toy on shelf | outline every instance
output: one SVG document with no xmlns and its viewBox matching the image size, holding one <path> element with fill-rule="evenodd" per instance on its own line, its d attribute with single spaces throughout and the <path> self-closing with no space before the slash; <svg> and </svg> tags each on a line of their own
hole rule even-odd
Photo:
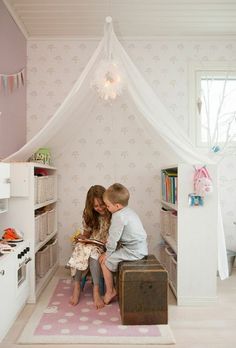
<svg viewBox="0 0 236 348">
<path fill-rule="evenodd" d="M 212 180 L 207 169 L 205 165 L 197 169 L 194 165 L 194 175 L 193 179 L 194 193 L 190 193 L 189 196 L 189 205 L 192 206 L 202 206 L 204 203 L 204 198 L 205 196 L 213 191 L 213 185 Z"/>
</svg>

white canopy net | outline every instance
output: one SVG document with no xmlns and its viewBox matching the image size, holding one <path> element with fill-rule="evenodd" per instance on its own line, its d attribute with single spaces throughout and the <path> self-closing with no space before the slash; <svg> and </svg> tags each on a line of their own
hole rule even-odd
<svg viewBox="0 0 236 348">
<path fill-rule="evenodd" d="M 104 36 L 78 79 L 70 92 L 54 115 L 42 129 L 27 143 L 18 151 L 4 160 L 5 162 L 14 161 L 26 161 L 39 147 L 49 147 L 55 157 L 60 151 L 60 148 L 65 146 L 70 138 L 75 137 L 78 129 L 82 129 L 83 124 L 87 121 L 88 116 L 98 102 L 98 98 L 102 98 L 108 102 L 114 99 L 125 90 L 125 94 L 131 98 L 137 109 L 137 117 L 143 128 L 148 128 L 162 138 L 172 149 L 182 161 L 193 164 L 200 163 L 208 164 L 216 162 L 212 157 L 202 154 L 193 144 L 173 117 L 160 101 L 152 89 L 145 80 L 127 54 L 114 33 L 111 18 L 107 17 L 104 29 Z M 224 234 L 220 208 L 219 206 L 218 243 L 218 268 L 222 280 L 228 276 L 228 266 Z"/>
</svg>

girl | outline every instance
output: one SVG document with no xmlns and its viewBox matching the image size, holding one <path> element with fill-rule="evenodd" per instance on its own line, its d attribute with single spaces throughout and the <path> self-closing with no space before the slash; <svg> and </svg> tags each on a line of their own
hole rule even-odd
<svg viewBox="0 0 236 348">
<path fill-rule="evenodd" d="M 101 274 L 101 268 L 98 259 L 104 250 L 98 246 L 90 244 L 84 244 L 83 242 L 79 242 L 79 239 L 95 239 L 104 243 L 106 242 L 108 236 L 108 232 L 110 224 L 111 215 L 107 209 L 103 201 L 103 195 L 105 191 L 105 187 L 98 185 L 94 185 L 89 190 L 87 194 L 85 206 L 83 213 L 83 235 L 79 237 L 71 258 L 67 264 L 71 267 L 71 271 L 74 281 L 73 293 L 70 299 L 70 304 L 77 305 L 79 301 L 80 291 L 80 284 L 82 273 L 85 270 L 89 268 L 91 273 L 93 284 L 93 297 L 95 305 L 97 309 L 102 308 L 104 304 L 99 291 L 99 281 Z"/>
</svg>

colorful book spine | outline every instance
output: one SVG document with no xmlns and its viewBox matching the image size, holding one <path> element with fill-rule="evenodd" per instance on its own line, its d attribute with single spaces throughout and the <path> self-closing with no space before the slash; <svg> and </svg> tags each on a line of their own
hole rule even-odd
<svg viewBox="0 0 236 348">
<path fill-rule="evenodd" d="M 164 170 L 163 169 L 161 173 L 162 189 L 162 199 L 166 201 L 167 202 L 174 204 L 177 202 L 177 198 L 178 194 L 177 191 L 178 181 L 177 172 L 177 168 L 175 168 L 168 170 L 169 169 Z"/>
</svg>

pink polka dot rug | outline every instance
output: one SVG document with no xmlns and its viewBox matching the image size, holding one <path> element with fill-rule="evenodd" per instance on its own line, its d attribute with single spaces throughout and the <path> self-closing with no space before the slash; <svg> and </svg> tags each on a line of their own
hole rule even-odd
<svg viewBox="0 0 236 348">
<path fill-rule="evenodd" d="M 92 343 L 101 344 L 154 344 L 174 344 L 175 342 L 169 325 L 122 325 L 120 315 L 119 306 L 117 301 L 113 302 L 101 309 L 97 310 L 94 305 L 92 294 L 92 284 L 88 281 L 80 297 L 79 305 L 74 306 L 70 305 L 69 302 L 72 290 L 71 280 L 54 278 L 50 283 L 36 307 L 19 338 L 17 343 L 34 344 L 34 343 L 49 344 L 53 344 L 57 343 L 64 344 L 73 344 L 77 343 L 86 344 Z"/>
</svg>

